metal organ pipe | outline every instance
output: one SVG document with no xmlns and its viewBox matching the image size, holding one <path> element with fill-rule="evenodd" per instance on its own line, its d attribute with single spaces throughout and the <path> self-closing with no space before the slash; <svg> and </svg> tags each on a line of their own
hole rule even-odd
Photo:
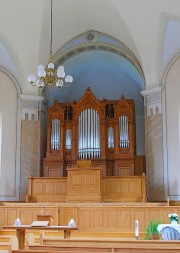
<svg viewBox="0 0 180 253">
<path fill-rule="evenodd" d="M 96 137 L 94 133 L 93 138 L 93 156 L 94 158 L 96 154 L 95 145 L 96 141 Z M 96 128 L 96 124 L 95 117 L 96 119 L 95 114 L 95 113 L 93 113 L 93 130 L 94 132 Z"/>
<path fill-rule="evenodd" d="M 71 149 L 72 147 L 72 133 L 71 129 L 67 129 L 66 132 L 66 149 Z"/>
<path fill-rule="evenodd" d="M 60 148 L 60 120 L 56 119 L 53 119 L 52 121 L 51 136 L 51 150 L 59 150 Z"/>
<path fill-rule="evenodd" d="M 129 148 L 129 135 L 128 130 L 129 132 L 128 128 L 129 130 L 128 121 L 128 117 L 124 115 L 122 115 L 121 117 L 120 115 L 119 122 L 120 140 L 120 148 Z"/>
<path fill-rule="evenodd" d="M 110 126 L 107 130 L 107 136 L 108 140 L 107 138 L 108 145 L 108 148 L 114 148 L 114 129 L 111 127 Z"/>
<path fill-rule="evenodd" d="M 79 116 L 79 129 L 78 134 L 79 132 L 78 149 L 79 159 L 84 159 L 99 158 L 100 156 L 100 130 L 99 126 L 100 122 L 99 121 L 99 117 L 98 112 L 91 108 L 89 108 L 82 111 Z"/>
</svg>

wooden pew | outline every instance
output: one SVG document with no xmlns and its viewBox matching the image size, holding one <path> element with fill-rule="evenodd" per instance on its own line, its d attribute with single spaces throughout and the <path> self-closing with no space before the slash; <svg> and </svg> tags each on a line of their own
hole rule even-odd
<svg viewBox="0 0 180 253">
<path fill-rule="evenodd" d="M 106 253 L 106 252 L 129 253 L 176 253 L 180 252 L 180 247 L 179 243 L 176 242 L 178 241 L 160 241 L 162 240 L 156 241 L 157 240 L 152 241 L 142 240 L 143 241 L 130 240 L 118 241 L 114 242 L 113 240 L 109 240 L 109 245 L 107 242 L 103 241 L 103 243 L 99 243 L 96 239 L 96 244 L 91 244 L 91 243 L 90 239 L 89 242 L 84 245 L 80 245 L 77 240 L 76 244 L 75 242 L 70 246 L 71 245 L 62 246 L 42 245 L 36 246 L 30 245 L 29 249 L 21 250 L 13 250 L 12 253 L 56 253 L 54 252 L 65 253 L 89 253 L 102 252 Z"/>
<path fill-rule="evenodd" d="M 17 250 L 18 248 L 18 241 L 16 236 L 14 236 L 6 237 L 6 238 L 1 236 L 0 239 L 0 252 L 5 252 L 3 251 L 11 252 L 13 250 Z"/>
<path fill-rule="evenodd" d="M 144 239 L 138 240 L 132 239 L 108 238 L 104 239 L 106 238 L 101 239 L 99 238 L 95 239 L 89 238 L 87 239 L 77 239 L 61 240 L 57 240 L 56 244 L 53 243 L 56 241 L 49 240 L 49 244 L 41 245 L 29 245 L 29 249 L 33 250 L 48 249 L 58 249 L 67 248 L 65 249 L 72 248 L 85 248 L 89 249 L 94 247 L 95 248 L 110 248 L 117 251 L 118 250 L 127 248 L 131 248 L 131 249 L 135 248 L 150 249 L 154 248 L 160 249 L 164 249 L 164 250 L 168 248 L 173 249 L 179 249 L 180 251 L 180 241 L 176 240 L 142 240 Z M 46 243 L 48 242 L 47 240 Z"/>
<path fill-rule="evenodd" d="M 26 241 L 25 234 L 26 230 L 59 230 L 63 231 L 64 235 L 64 239 L 69 239 L 71 235 L 71 231 L 73 230 L 75 231 L 79 229 L 77 227 L 59 226 L 34 226 L 36 227 L 29 225 L 16 226 L 14 225 L 12 226 L 5 226 L 2 228 L 7 229 L 12 229 L 16 230 L 16 235 L 18 239 L 19 250 L 20 249 L 24 249 L 25 247 L 25 239 Z"/>
</svg>

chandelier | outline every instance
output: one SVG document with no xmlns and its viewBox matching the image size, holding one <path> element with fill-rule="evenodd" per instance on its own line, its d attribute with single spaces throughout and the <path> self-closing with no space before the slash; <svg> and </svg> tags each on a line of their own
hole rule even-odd
<svg viewBox="0 0 180 253">
<path fill-rule="evenodd" d="M 35 75 L 32 75 L 32 74 L 28 76 L 28 82 L 32 84 L 32 85 L 41 88 L 39 89 L 43 89 L 46 86 L 52 87 L 53 86 L 60 88 L 64 86 L 68 86 L 72 83 L 73 79 L 74 78 L 70 75 L 68 75 L 66 76 L 63 66 L 59 66 L 56 71 L 54 63 L 52 61 L 53 56 L 52 51 L 52 0 L 51 1 L 51 10 L 50 29 L 50 59 L 48 64 L 46 68 L 43 64 L 38 65 L 38 69 L 37 73 L 38 75 L 38 77 L 37 81 Z M 63 79 L 64 81 L 65 79 L 65 85 L 64 83 Z"/>
</svg>

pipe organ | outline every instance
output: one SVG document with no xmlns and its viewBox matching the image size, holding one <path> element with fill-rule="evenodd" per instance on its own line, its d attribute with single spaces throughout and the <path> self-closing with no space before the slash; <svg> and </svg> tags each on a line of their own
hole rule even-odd
<svg viewBox="0 0 180 253">
<path fill-rule="evenodd" d="M 90 88 L 88 88 L 78 102 L 60 103 L 56 101 L 48 110 L 47 139 L 47 149 L 46 156 L 43 160 L 43 176 L 66 176 L 66 171 L 67 167 L 75 167 L 77 164 L 77 160 L 90 159 L 92 166 L 101 166 L 102 176 L 126 176 L 135 175 L 135 170 L 134 166 L 136 158 L 135 149 L 135 128 L 134 99 L 126 99 L 122 96 L 120 100 L 99 100 L 95 97 Z"/>
<path fill-rule="evenodd" d="M 87 108 L 80 113 L 78 123 L 78 158 L 81 159 L 89 159 L 100 158 L 100 127 L 99 116 L 97 111 L 91 108 Z"/>
</svg>

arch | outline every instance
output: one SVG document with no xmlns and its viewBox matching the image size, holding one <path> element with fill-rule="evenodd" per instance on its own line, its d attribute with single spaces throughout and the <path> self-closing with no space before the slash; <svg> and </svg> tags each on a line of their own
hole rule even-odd
<svg viewBox="0 0 180 253">
<path fill-rule="evenodd" d="M 172 153 L 176 153 L 180 146 L 180 130 L 179 132 L 180 126 L 180 114 L 176 111 L 177 112 L 172 111 L 170 116 L 174 116 L 177 120 L 177 122 L 173 122 L 173 127 L 168 126 L 170 119 L 169 115 L 170 110 L 169 105 L 175 102 L 177 98 L 173 97 L 172 100 L 173 90 L 174 86 L 177 81 L 179 85 L 180 80 L 177 75 L 173 81 L 172 75 L 178 72 L 179 67 L 177 67 L 180 63 L 180 52 L 178 52 L 169 62 L 166 67 L 163 73 L 161 82 L 162 88 L 163 86 L 162 93 L 162 107 L 163 115 L 162 113 L 163 119 L 163 153 L 165 178 L 167 187 L 166 192 L 166 196 L 170 196 L 170 200 L 174 199 L 179 201 L 180 197 L 180 187 L 176 181 L 178 176 L 172 177 L 174 170 L 176 166 L 172 166 L 175 162 L 175 160 L 177 164 L 177 159 L 172 158 Z M 175 138 L 174 146 L 173 148 L 171 141 L 168 140 Z M 169 78 L 171 78 L 173 82 L 169 83 Z M 177 90 L 173 93 L 175 94 L 180 93 Z M 178 102 L 174 108 L 174 109 L 178 108 Z M 172 134 L 172 129 L 173 128 L 173 137 Z M 172 188 L 176 186 L 176 189 Z M 174 148 L 174 151 L 171 150 Z"/>
<path fill-rule="evenodd" d="M 145 83 L 145 77 L 140 63 L 137 58 L 129 48 L 121 42 L 114 38 L 106 34 L 95 31 L 88 31 L 79 35 L 59 49 L 53 58 L 56 68 L 63 63 L 66 74 L 71 74 L 74 79 L 73 84 L 66 88 L 58 89 L 54 87 L 50 89 L 44 90 L 44 94 L 49 101 L 49 105 L 53 104 L 54 100 L 65 102 L 78 101 L 83 95 L 88 86 L 90 87 L 95 95 L 99 99 L 118 99 L 123 95 L 127 98 L 131 98 L 135 100 L 136 119 L 137 151 L 138 154 L 145 154 L 144 135 L 144 103 L 143 98 L 139 92 L 144 89 Z M 138 136 L 144 137 L 139 139 Z"/>
<path fill-rule="evenodd" d="M 21 116 L 20 112 L 21 102 L 19 96 L 21 92 L 21 89 L 15 77 L 6 69 L 0 66 L 1 80 L 1 91 L 9 88 L 11 96 L 3 102 L 1 98 L 2 127 L 2 131 L 6 130 L 2 133 L 4 140 L 6 137 L 6 146 L 3 145 L 3 140 L 2 143 L 3 147 L 1 155 L 3 161 L 7 160 L 2 157 L 5 155 L 7 159 L 7 153 L 11 151 L 11 157 L 14 157 L 8 160 L 9 165 L 11 159 L 13 159 L 10 167 L 6 168 L 7 173 L 11 174 L 11 178 L 8 183 L 12 187 L 8 187 L 9 191 L 6 195 L 7 178 L 1 178 L 1 181 L 3 180 L 3 184 L 1 183 L 1 191 L 2 189 L 0 200 L 5 201 L 19 200 L 19 195 L 20 173 L 20 154 L 21 120 Z M 7 145 L 11 145 L 9 150 Z M 5 111 L 7 107 L 9 111 Z M 2 175 L 5 175 L 4 170 Z M 4 91 L 3 96 L 5 99 Z M 12 86 L 14 86 L 12 90 L 11 89 Z M 10 103 L 12 99 L 12 104 Z M 1 167 L 2 172 L 3 167 Z M 8 168 L 10 170 L 8 173 Z M 5 151 L 8 149 L 8 152 Z M 14 170 L 11 169 L 14 167 Z"/>
<path fill-rule="evenodd" d="M 138 71 L 143 81 L 145 87 L 145 77 L 141 66 L 138 60 L 131 50 L 121 42 L 114 38 L 106 34 L 99 32 L 90 30 L 86 32 L 79 35 L 71 40 L 56 52 L 53 58 L 56 65 L 57 66 L 58 66 L 62 64 L 72 57 L 73 57 L 84 52 L 93 51 L 104 51 L 113 53 L 123 57 L 129 61 Z M 86 39 L 90 37 L 92 39 Z"/>
<path fill-rule="evenodd" d="M 2 146 L 2 114 L 0 111 L 0 175 L 1 173 L 1 160 L 2 152 L 1 154 Z"/>
<path fill-rule="evenodd" d="M 16 78 L 12 73 L 2 66 L 0 66 L 0 71 L 4 73 L 11 79 L 15 86 L 18 93 L 18 97 L 22 92 L 22 91 L 21 87 L 18 82 Z"/>
<path fill-rule="evenodd" d="M 166 84 L 166 78 L 168 74 L 168 73 L 173 65 L 178 59 L 180 56 L 180 52 L 177 52 L 171 59 L 166 66 L 163 72 L 161 80 L 161 85 L 164 87 Z"/>
<path fill-rule="evenodd" d="M 14 80 L 15 85 L 21 87 L 20 89 L 22 90 L 23 88 L 21 82 L 23 79 L 22 77 L 26 77 L 24 75 L 24 71 L 20 60 L 15 48 L 14 49 L 14 45 L 11 44 L 9 40 L 7 40 L 3 33 L 0 30 L 0 44 L 2 44 L 3 56 L 2 55 L 3 62 L 0 62 L 0 67 L 2 72 L 7 73 L 12 80 Z M 3 59 L 6 57 L 7 61 Z M 21 73 L 21 75 L 18 74 Z"/>
</svg>

